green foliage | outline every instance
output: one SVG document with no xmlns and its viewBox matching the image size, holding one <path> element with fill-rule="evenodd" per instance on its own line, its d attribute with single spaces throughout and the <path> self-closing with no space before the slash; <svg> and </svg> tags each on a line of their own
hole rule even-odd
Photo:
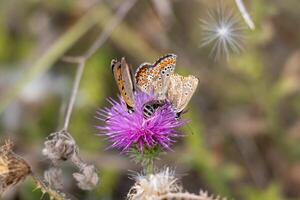
<svg viewBox="0 0 300 200">
<path fill-rule="evenodd" d="M 186 147 L 190 153 L 190 159 L 189 157 L 191 163 L 205 180 L 208 184 L 215 192 L 220 194 L 224 196 L 231 197 L 232 195 L 222 168 L 218 168 L 214 160 L 214 157 L 206 147 L 204 139 L 203 130 L 202 126 L 201 121 L 198 117 L 196 117 L 195 113 L 189 113 L 187 118 L 191 119 L 191 123 L 185 128 L 186 138 L 185 143 Z"/>
<path fill-rule="evenodd" d="M 265 189 L 256 189 L 252 188 L 244 189 L 244 193 L 243 191 L 245 198 L 243 199 L 248 200 L 265 200 L 269 199 L 276 200 L 284 200 L 283 196 L 281 194 L 281 190 L 279 186 L 280 185 L 275 184 L 271 184 L 270 186 Z"/>
<path fill-rule="evenodd" d="M 28 200 L 39 199 L 43 196 L 42 192 L 38 189 L 37 190 L 36 186 L 33 181 L 29 180 L 31 181 L 26 181 L 26 183 L 22 185 L 20 192 L 20 200 Z M 45 199 L 50 199 L 46 196 L 48 195 L 45 195 Z"/>
<path fill-rule="evenodd" d="M 97 198 L 98 196 L 98 199 L 113 199 L 113 194 L 118 183 L 120 175 L 118 172 L 112 169 L 104 169 L 100 171 L 99 177 L 101 177 L 101 185 L 102 187 L 97 188 L 96 192 L 95 190 L 96 196 Z M 92 197 L 92 193 L 90 196 Z M 95 196 L 93 197 L 94 199 L 95 197 Z"/>
</svg>

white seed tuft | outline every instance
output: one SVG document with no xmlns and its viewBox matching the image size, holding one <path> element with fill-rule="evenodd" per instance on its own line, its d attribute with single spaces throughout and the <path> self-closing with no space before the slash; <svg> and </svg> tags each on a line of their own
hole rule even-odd
<svg viewBox="0 0 300 200">
<path fill-rule="evenodd" d="M 223 5 L 219 5 L 218 9 L 213 11 L 209 11 L 207 19 L 200 19 L 203 32 L 203 36 L 201 44 L 201 47 L 212 45 L 211 55 L 215 56 L 215 59 L 218 59 L 222 57 L 226 57 L 228 59 L 231 53 L 239 54 L 243 49 L 244 37 L 243 31 L 245 28 L 240 22 L 239 18 L 234 14 L 232 10 L 227 10 Z"/>
</svg>

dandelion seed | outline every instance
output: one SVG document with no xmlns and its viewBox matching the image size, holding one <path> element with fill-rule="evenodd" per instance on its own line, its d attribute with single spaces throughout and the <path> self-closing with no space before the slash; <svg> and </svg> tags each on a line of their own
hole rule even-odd
<svg viewBox="0 0 300 200">
<path fill-rule="evenodd" d="M 100 130 L 100 135 L 105 135 L 112 144 L 110 148 L 115 148 L 120 149 L 124 152 L 128 152 L 131 148 L 137 148 L 140 152 L 144 152 L 145 148 L 150 149 L 157 147 L 161 149 L 170 149 L 170 145 L 174 142 L 174 138 L 179 136 L 178 132 L 175 129 L 185 124 L 187 122 L 177 118 L 171 103 L 167 103 L 154 112 L 151 117 L 146 119 L 144 118 L 143 105 L 156 99 L 155 96 L 140 92 L 135 94 L 135 99 L 134 112 L 130 114 L 127 110 L 126 104 L 122 98 L 119 98 L 119 102 L 109 98 L 109 101 L 112 105 L 112 107 L 103 109 L 98 112 L 98 119 L 105 122 L 105 125 L 96 127 Z"/>
<path fill-rule="evenodd" d="M 240 22 L 239 18 L 234 14 L 232 10 L 228 10 L 223 7 L 225 6 L 219 6 L 216 11 L 209 11 L 207 19 L 200 19 L 203 32 L 203 39 L 202 37 L 201 47 L 212 45 L 212 47 L 210 55 L 214 55 L 216 60 L 224 56 L 228 59 L 230 54 L 233 53 L 239 54 L 243 49 L 244 38 L 243 31 L 245 28 Z"/>
</svg>

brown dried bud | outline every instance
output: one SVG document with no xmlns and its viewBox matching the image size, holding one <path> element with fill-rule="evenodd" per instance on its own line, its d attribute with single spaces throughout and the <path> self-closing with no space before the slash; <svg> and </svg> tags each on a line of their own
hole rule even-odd
<svg viewBox="0 0 300 200">
<path fill-rule="evenodd" d="M 50 134 L 50 135 L 45 142 L 45 147 L 43 150 L 43 154 L 49 158 L 54 164 L 56 164 L 61 160 L 68 160 L 76 153 L 77 149 L 76 143 L 69 133 L 63 130 L 58 132 L 57 132 Z"/>
<path fill-rule="evenodd" d="M 15 185 L 20 182 L 24 180 L 27 176 L 31 174 L 31 169 L 28 163 L 22 158 L 16 154 L 12 151 L 13 144 L 11 141 L 7 141 L 6 144 L 0 147 L 0 194 L 4 192 L 8 187 Z"/>
</svg>

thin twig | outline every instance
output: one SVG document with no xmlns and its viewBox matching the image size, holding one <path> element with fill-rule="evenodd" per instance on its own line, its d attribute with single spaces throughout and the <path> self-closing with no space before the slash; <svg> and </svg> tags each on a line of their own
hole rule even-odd
<svg viewBox="0 0 300 200">
<path fill-rule="evenodd" d="M 66 130 L 66 132 L 68 128 L 71 115 L 74 105 L 78 91 L 80 82 L 83 72 L 85 65 L 85 60 L 83 59 L 82 58 L 79 62 L 78 66 L 74 83 L 73 87 L 72 92 L 68 106 L 67 111 L 65 118 L 64 125 L 64 130 Z"/>
<path fill-rule="evenodd" d="M 172 199 L 173 200 L 223 200 L 224 198 L 215 197 L 217 198 L 215 198 L 207 195 L 206 193 L 198 195 L 186 192 L 182 193 L 183 192 L 180 192 L 176 193 L 169 193 L 158 197 L 157 199 L 164 200 Z"/>
<path fill-rule="evenodd" d="M 237 6 L 242 16 L 246 23 L 252 31 L 253 30 L 255 29 L 255 25 L 246 9 L 242 0 L 235 0 Z"/>
<path fill-rule="evenodd" d="M 76 98 L 78 92 L 80 81 L 82 76 L 86 61 L 89 58 L 101 47 L 115 29 L 122 21 L 131 8 L 133 7 L 137 0 L 126 0 L 120 7 L 117 11 L 116 14 L 117 17 L 107 22 L 108 25 L 106 26 L 104 30 L 99 36 L 94 43 L 83 55 L 83 56 L 74 57 L 66 56 L 63 58 L 64 61 L 72 63 L 77 63 L 78 65 L 75 80 L 73 86 L 72 93 L 69 101 L 67 110 L 64 121 L 64 129 L 66 132 L 69 126 L 70 119 Z"/>
</svg>

